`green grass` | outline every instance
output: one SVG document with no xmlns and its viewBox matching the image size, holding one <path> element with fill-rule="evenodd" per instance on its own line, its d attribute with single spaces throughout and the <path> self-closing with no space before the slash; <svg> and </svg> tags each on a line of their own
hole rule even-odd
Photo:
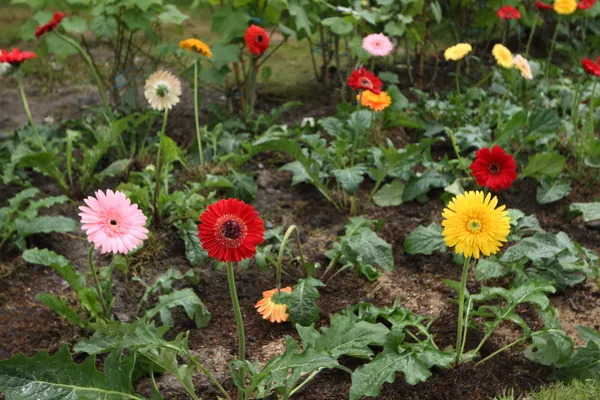
<svg viewBox="0 0 600 400">
<path fill-rule="evenodd" d="M 507 390 L 504 394 L 496 396 L 495 400 L 593 400 L 600 399 L 600 383 L 595 381 L 588 381 L 584 382 L 574 381 L 571 383 L 567 384 L 559 382 L 550 385 L 537 390 L 538 391 L 516 398 L 512 392 Z"/>
</svg>

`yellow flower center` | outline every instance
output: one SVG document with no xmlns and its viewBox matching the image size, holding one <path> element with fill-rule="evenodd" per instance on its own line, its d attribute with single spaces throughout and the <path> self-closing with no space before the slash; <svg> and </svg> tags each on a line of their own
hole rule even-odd
<svg viewBox="0 0 600 400">
<path fill-rule="evenodd" d="M 481 230 L 482 226 L 482 222 L 478 219 L 470 219 L 467 224 L 467 229 L 472 233 L 477 233 Z"/>
</svg>

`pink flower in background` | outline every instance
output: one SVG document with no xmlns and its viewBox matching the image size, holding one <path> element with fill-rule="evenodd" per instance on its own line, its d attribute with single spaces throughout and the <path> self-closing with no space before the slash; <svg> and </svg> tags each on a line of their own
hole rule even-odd
<svg viewBox="0 0 600 400">
<path fill-rule="evenodd" d="M 393 45 L 390 40 L 386 35 L 382 34 L 370 34 L 363 39 L 362 48 L 374 56 L 386 56 L 391 53 L 393 49 Z"/>
<path fill-rule="evenodd" d="M 91 196 L 84 200 L 88 207 L 84 206 L 79 207 L 82 227 L 86 232 L 89 242 L 93 242 L 96 249 L 101 248 L 101 253 L 109 252 L 126 254 L 142 243 L 147 237 L 148 230 L 144 227 L 147 219 L 140 209 L 127 198 L 122 192 L 109 190 L 105 193 L 99 190 L 95 198 Z"/>
</svg>

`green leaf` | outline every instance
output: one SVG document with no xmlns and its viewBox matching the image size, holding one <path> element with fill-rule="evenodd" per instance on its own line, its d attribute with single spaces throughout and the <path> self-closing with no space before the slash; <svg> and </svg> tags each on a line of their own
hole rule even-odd
<svg viewBox="0 0 600 400">
<path fill-rule="evenodd" d="M 348 238 L 346 244 L 350 249 L 354 259 L 361 264 L 366 264 L 376 266 L 388 271 L 393 270 L 394 262 L 392 250 L 392 246 L 380 237 L 373 231 L 368 228 L 366 229 L 361 229 L 357 235 L 353 235 Z"/>
<path fill-rule="evenodd" d="M 373 197 L 374 203 L 380 207 L 395 206 L 402 204 L 403 200 L 403 194 L 405 186 L 400 180 L 395 180 L 390 183 L 383 185 L 377 192 Z"/>
<path fill-rule="evenodd" d="M 337 35 L 341 36 L 349 34 L 353 31 L 353 25 L 345 20 L 345 18 L 339 17 L 331 17 L 325 19 L 321 21 L 322 24 L 330 27 L 331 31 Z"/>
<path fill-rule="evenodd" d="M 218 10 L 213 14 L 211 31 L 220 35 L 221 39 L 221 43 L 225 44 L 230 42 L 235 39 L 242 38 L 244 35 L 250 19 L 251 18 L 247 13 L 240 10 L 233 10 L 223 7 Z"/>
<path fill-rule="evenodd" d="M 555 152 L 548 152 L 546 153 L 538 153 L 531 157 L 529 159 L 527 166 L 523 169 L 522 178 L 527 177 L 532 177 L 541 180 L 545 175 L 552 178 L 558 176 L 563 170 L 566 160 L 563 156 Z"/>
<path fill-rule="evenodd" d="M 99 38 L 105 37 L 110 38 L 116 36 L 117 28 L 117 22 L 115 18 L 111 16 L 97 15 L 92 21 L 90 27 L 94 34 Z"/>
<path fill-rule="evenodd" d="M 504 265 L 499 262 L 486 259 L 483 258 L 478 261 L 476 266 L 475 277 L 477 281 L 481 281 L 489 279 L 501 277 L 507 274 L 509 271 Z"/>
<path fill-rule="evenodd" d="M 66 300 L 58 298 L 57 296 L 51 294 L 41 293 L 35 296 L 35 299 L 40 302 L 47 307 L 55 311 L 59 315 L 63 318 L 67 319 L 70 324 L 74 325 L 85 326 L 85 321 L 80 318 L 76 310 L 69 307 Z"/>
<path fill-rule="evenodd" d="M 63 19 L 61 26 L 65 28 L 66 31 L 79 35 L 85 33 L 88 27 L 88 23 L 86 19 L 80 16 L 76 15 L 72 15 Z"/>
<path fill-rule="evenodd" d="M 576 213 L 581 213 L 585 222 L 600 220 L 600 202 L 594 202 L 592 203 L 572 203 L 569 207 L 569 211 Z"/>
<path fill-rule="evenodd" d="M 528 134 L 551 135 L 556 135 L 560 127 L 561 123 L 557 110 L 553 108 L 541 108 L 536 110 L 535 110 L 529 118 L 529 129 Z"/>
<path fill-rule="evenodd" d="M 257 184 L 255 181 L 253 176 L 247 173 L 239 172 L 234 169 L 230 169 L 229 179 L 230 179 L 234 187 L 229 191 L 231 196 L 232 197 L 237 198 L 246 202 L 252 202 L 254 199 L 258 190 Z"/>
<path fill-rule="evenodd" d="M 207 259 L 207 252 L 203 249 L 198 236 L 198 225 L 192 220 L 188 220 L 179 226 L 180 237 L 183 239 L 185 246 L 185 251 L 186 257 L 192 266 L 198 266 L 202 262 Z"/>
<path fill-rule="evenodd" d="M 126 171 L 130 164 L 132 159 L 122 159 L 116 161 L 112 163 L 107 167 L 103 170 L 95 175 L 96 179 L 101 182 L 107 177 L 113 177 L 117 175 L 121 174 Z"/>
<path fill-rule="evenodd" d="M 280 292 L 278 296 L 274 297 L 275 302 L 286 304 L 290 320 L 293 324 L 308 325 L 313 323 L 318 319 L 319 313 L 319 308 L 314 301 L 320 297 L 317 287 L 324 286 L 323 283 L 315 278 L 310 277 L 305 279 L 300 279 L 293 289 L 291 293 Z"/>
<path fill-rule="evenodd" d="M 232 62 L 236 62 L 240 55 L 240 47 L 232 44 L 224 45 L 220 43 L 215 43 L 211 48 L 212 56 L 211 60 L 214 64 L 217 69 L 220 69 L 228 64 Z"/>
<path fill-rule="evenodd" d="M 553 180 L 548 179 L 547 177 L 543 177 L 541 181 L 541 186 L 537 187 L 536 199 L 539 204 L 546 204 L 554 202 L 559 200 L 569 195 L 572 189 L 570 182 L 566 181 L 561 181 L 557 179 Z"/>
<path fill-rule="evenodd" d="M 543 365 L 549 366 L 553 365 L 558 367 L 567 365 L 573 351 L 573 343 L 570 337 L 565 334 L 562 330 L 554 329 L 550 329 L 532 337 L 532 345 L 526 349 L 524 354 L 527 359 L 537 362 Z"/>
<path fill-rule="evenodd" d="M 348 194 L 353 195 L 357 192 L 360 184 L 364 179 L 364 174 L 366 173 L 366 169 L 365 165 L 361 164 L 357 164 L 349 168 L 341 169 L 335 169 L 331 171 L 336 178 L 336 180 L 340 183 L 342 187 Z"/>
<path fill-rule="evenodd" d="M 42 216 L 26 220 L 19 218 L 15 219 L 15 223 L 19 236 L 26 237 L 34 234 L 56 232 L 70 232 L 78 229 L 78 224 L 73 219 L 61 216 Z"/>
<path fill-rule="evenodd" d="M 181 161 L 180 150 L 175 141 L 169 137 L 165 135 L 162 140 L 161 149 L 161 154 L 163 166 L 164 170 L 168 170 L 168 166 L 176 161 Z"/>
<path fill-rule="evenodd" d="M 378 76 L 382 81 L 391 84 L 398 84 L 399 82 L 398 76 L 394 73 L 385 71 L 379 73 Z"/>
<path fill-rule="evenodd" d="M 47 249 L 41 249 L 35 248 L 26 250 L 23 253 L 23 259 L 29 263 L 34 264 L 38 264 L 50 267 L 59 274 L 62 278 L 66 280 L 69 285 L 75 292 L 79 293 L 84 288 L 86 280 L 86 277 L 76 271 L 70 261 L 63 256 Z"/>
<path fill-rule="evenodd" d="M 81 364 L 74 363 L 66 344 L 55 355 L 51 356 L 44 350 L 31 358 L 27 358 L 21 353 L 8 360 L 0 361 L 0 391 L 6 394 L 7 400 L 26 399 L 66 399 L 95 400 L 100 398 L 105 400 L 144 399 L 134 393 L 132 389 L 131 378 L 134 362 L 132 356 L 121 360 L 121 351 L 118 350 L 108 356 L 104 364 L 104 373 L 98 371 L 95 365 L 96 361 L 94 356 L 89 357 Z"/>
<path fill-rule="evenodd" d="M 310 176 L 306 170 L 303 164 L 298 161 L 294 161 L 286 164 L 280 168 L 280 170 L 292 172 L 292 186 L 297 185 L 295 184 L 306 182 L 313 182 Z"/>
<path fill-rule="evenodd" d="M 152 309 L 147 311 L 146 314 L 150 319 L 157 314 L 160 314 L 161 319 L 165 325 L 173 325 L 171 314 L 171 308 L 182 306 L 189 318 L 195 322 L 197 328 L 202 328 L 207 326 L 211 318 L 211 314 L 194 291 L 190 288 L 185 289 L 179 290 L 167 295 L 159 296 L 158 304 Z"/>
<path fill-rule="evenodd" d="M 433 188 L 444 188 L 452 183 L 447 177 L 441 174 L 436 169 L 429 169 L 419 177 L 411 177 L 405 187 L 403 195 L 405 202 L 414 200 L 421 196 L 426 194 Z"/>
<path fill-rule="evenodd" d="M 181 25 L 185 20 L 189 18 L 188 16 L 184 14 L 174 5 L 170 4 L 166 4 L 164 7 L 165 11 L 158 16 L 160 21 L 166 24 L 170 24 Z"/>
<path fill-rule="evenodd" d="M 406 238 L 404 244 L 404 250 L 409 254 L 423 254 L 430 255 L 436 252 L 445 252 L 447 248 L 442 235 L 442 228 L 439 224 L 433 223 L 426 227 L 421 225 L 411 232 Z"/>
<path fill-rule="evenodd" d="M 542 261 L 540 260 L 553 257 L 563 250 L 563 248 L 557 244 L 556 236 L 550 233 L 544 233 L 536 233 L 534 236 L 523 239 L 516 244 L 508 248 L 501 258 L 501 262 L 515 262 L 525 258 L 527 258 L 534 262 Z"/>
</svg>

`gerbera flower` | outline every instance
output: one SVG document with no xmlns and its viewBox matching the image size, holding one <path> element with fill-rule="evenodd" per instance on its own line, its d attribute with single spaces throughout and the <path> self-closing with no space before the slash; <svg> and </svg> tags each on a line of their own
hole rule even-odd
<svg viewBox="0 0 600 400">
<path fill-rule="evenodd" d="M 142 243 L 147 237 L 148 230 L 144 227 L 147 219 L 137 205 L 132 203 L 122 192 L 109 190 L 105 193 L 100 190 L 95 193 L 96 197 L 89 197 L 83 201 L 89 206 L 79 206 L 82 228 L 86 232 L 89 242 L 93 242 L 96 249 L 101 248 L 101 253 L 109 252 L 126 254 Z"/>
<path fill-rule="evenodd" d="M 520 19 L 521 15 L 519 11 L 515 8 L 511 6 L 507 5 L 500 8 L 497 13 L 498 17 L 501 19 L 511 20 L 512 19 Z"/>
<path fill-rule="evenodd" d="M 14 67 L 17 67 L 25 61 L 29 59 L 32 59 L 36 57 L 36 53 L 25 51 L 22 52 L 19 48 L 13 48 L 10 53 L 0 48 L 0 63 L 7 63 Z"/>
<path fill-rule="evenodd" d="M 285 304 L 275 303 L 272 298 L 275 293 L 277 293 L 277 289 L 272 289 L 274 290 L 263 291 L 263 298 L 254 305 L 258 312 L 264 319 L 268 319 L 272 323 L 276 322 L 279 323 L 287 321 L 288 317 L 286 306 Z M 292 287 L 281 288 L 281 292 L 290 293 L 292 292 Z"/>
<path fill-rule="evenodd" d="M 270 40 L 268 35 L 266 31 L 262 28 L 255 25 L 251 25 L 246 31 L 244 36 L 244 40 L 251 53 L 257 56 L 261 55 L 268 49 Z"/>
<path fill-rule="evenodd" d="M 586 10 L 590 8 L 595 4 L 596 0 L 580 0 L 577 5 L 577 8 L 582 10 Z"/>
<path fill-rule="evenodd" d="M 581 62 L 583 68 L 588 74 L 600 77 L 600 65 L 592 60 L 592 59 L 587 58 L 583 58 Z M 599 60 L 600 62 L 600 57 Z"/>
<path fill-rule="evenodd" d="M 510 219 L 504 205 L 497 208 L 498 198 L 488 193 L 486 197 L 482 191 L 468 191 L 453 198 L 443 212 L 444 220 L 442 224 L 444 228 L 442 235 L 447 246 L 454 247 L 457 254 L 461 253 L 466 257 L 479 258 L 481 254 L 487 256 L 497 253 L 502 245 L 507 239 L 510 229 Z"/>
<path fill-rule="evenodd" d="M 221 200 L 214 204 L 209 206 L 205 212 L 200 216 L 199 235 L 202 246 L 207 251 L 209 256 L 223 262 L 236 262 L 255 256 L 256 246 L 264 241 L 264 226 L 263 221 L 253 207 L 237 199 L 231 198 L 229 199 Z"/>
<path fill-rule="evenodd" d="M 553 7 L 554 11 L 562 15 L 569 15 L 575 12 L 577 8 L 577 2 L 574 0 L 555 0 Z"/>
<path fill-rule="evenodd" d="M 388 55 L 392 52 L 393 48 L 393 44 L 387 36 L 383 34 L 371 34 L 366 36 L 363 40 L 362 45 L 363 49 L 365 50 L 373 56 L 379 56 L 383 57 Z"/>
<path fill-rule="evenodd" d="M 7 74 L 11 67 L 12 66 L 8 63 L 4 62 L 0 62 L 0 76 L 5 76 L 3 75 Z"/>
<path fill-rule="evenodd" d="M 38 38 L 45 33 L 53 31 L 63 19 L 65 16 L 65 14 L 60 12 L 56 12 L 51 20 L 45 24 L 37 27 L 35 31 L 35 36 Z"/>
<path fill-rule="evenodd" d="M 147 80 L 145 84 L 145 96 L 153 109 L 160 111 L 166 109 L 170 109 L 174 106 L 179 103 L 182 91 L 180 82 L 174 75 L 167 71 L 163 71 L 159 70 L 152 74 Z"/>
<path fill-rule="evenodd" d="M 182 49 L 188 50 L 191 53 L 198 53 L 210 58 L 212 57 L 212 53 L 209 46 L 203 42 L 194 38 L 190 38 L 185 40 L 181 41 L 179 47 Z"/>
<path fill-rule="evenodd" d="M 537 0 L 535 4 L 535 6 L 539 9 L 537 10 L 544 11 L 553 10 L 553 5 L 544 3 L 540 0 Z"/>
<path fill-rule="evenodd" d="M 450 60 L 455 61 L 462 59 L 465 56 L 472 51 L 472 46 L 467 43 L 460 43 L 450 47 L 445 50 L 444 55 L 446 61 Z"/>
<path fill-rule="evenodd" d="M 382 111 L 386 109 L 391 103 L 391 99 L 389 95 L 385 91 L 381 91 L 379 94 L 375 94 L 370 91 L 363 91 L 362 94 L 357 94 L 357 100 L 360 100 L 362 105 L 370 108 L 375 111 Z"/>
<path fill-rule="evenodd" d="M 479 185 L 487 187 L 495 191 L 502 189 L 508 189 L 517 178 L 516 170 L 517 166 L 513 156 L 508 154 L 496 144 L 491 150 L 487 148 L 482 148 L 477 151 L 475 159 L 470 168 L 474 177 Z"/>
<path fill-rule="evenodd" d="M 523 77 L 528 80 L 532 80 L 533 78 L 531 68 L 527 59 L 526 59 L 519 54 L 514 57 L 513 61 L 515 68 L 517 68 L 520 72 Z"/>
<path fill-rule="evenodd" d="M 512 54 L 508 48 L 501 44 L 496 44 L 493 48 L 492 53 L 496 60 L 498 64 L 504 68 L 509 69 L 513 67 L 513 58 Z"/>
<path fill-rule="evenodd" d="M 356 90 L 361 90 L 361 89 L 373 92 L 375 94 L 381 93 L 382 81 L 372 73 L 363 67 L 362 67 L 357 70 L 353 70 L 351 74 L 348 79 L 348 85 L 351 89 Z"/>
</svg>

